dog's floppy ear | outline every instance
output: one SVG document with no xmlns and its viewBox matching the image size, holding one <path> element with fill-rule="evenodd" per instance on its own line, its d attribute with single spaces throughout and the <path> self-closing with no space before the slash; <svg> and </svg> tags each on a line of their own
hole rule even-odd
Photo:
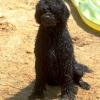
<svg viewBox="0 0 100 100">
<path fill-rule="evenodd" d="M 39 2 L 36 6 L 35 18 L 37 23 L 40 24 L 41 22 L 41 13 L 39 5 Z"/>
<path fill-rule="evenodd" d="M 67 7 L 68 6 L 64 6 L 62 17 L 63 24 L 65 22 L 66 22 L 69 17 L 70 13 Z"/>
<path fill-rule="evenodd" d="M 70 14 L 69 9 L 67 7 L 64 2 L 62 2 L 59 4 L 59 6 L 56 12 L 57 13 L 57 17 L 60 24 L 66 24 L 67 21 L 69 17 Z M 59 8 L 60 8 L 60 9 Z M 59 9 L 59 10 L 58 9 Z"/>
</svg>

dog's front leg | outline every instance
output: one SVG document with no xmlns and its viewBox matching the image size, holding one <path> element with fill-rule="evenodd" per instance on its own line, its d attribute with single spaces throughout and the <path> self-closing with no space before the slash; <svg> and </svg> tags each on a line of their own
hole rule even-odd
<svg viewBox="0 0 100 100">
<path fill-rule="evenodd" d="M 64 100 L 75 100 L 75 93 L 77 92 L 77 88 L 75 88 L 73 80 L 73 68 L 71 62 L 71 60 L 65 64 L 64 67 L 64 75 L 63 73 L 64 76 L 63 83 L 61 87 L 61 99 Z"/>
<path fill-rule="evenodd" d="M 36 60 L 35 66 L 36 70 L 36 79 L 34 87 L 34 89 L 31 96 L 30 95 L 29 100 L 37 100 L 39 98 L 44 98 L 44 94 L 45 86 L 46 82 L 45 84 L 45 78 L 43 70 L 42 65 L 41 63 Z M 40 64 L 41 66 L 39 66 Z"/>
</svg>

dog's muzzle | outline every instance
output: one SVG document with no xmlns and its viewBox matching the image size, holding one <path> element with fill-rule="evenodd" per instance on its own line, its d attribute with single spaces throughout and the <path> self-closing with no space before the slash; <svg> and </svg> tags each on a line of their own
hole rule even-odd
<svg viewBox="0 0 100 100">
<path fill-rule="evenodd" d="M 42 24 L 47 27 L 50 26 L 55 26 L 57 22 L 54 15 L 53 14 L 48 12 L 48 13 L 43 14 L 41 18 L 41 24 Z"/>
</svg>

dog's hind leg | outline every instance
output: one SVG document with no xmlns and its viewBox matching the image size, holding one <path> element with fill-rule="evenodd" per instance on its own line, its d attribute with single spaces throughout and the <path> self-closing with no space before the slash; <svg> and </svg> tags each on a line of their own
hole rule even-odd
<svg viewBox="0 0 100 100">
<path fill-rule="evenodd" d="M 90 89 L 90 85 L 86 82 L 83 81 L 82 78 L 84 74 L 84 70 L 82 70 L 83 65 L 79 64 L 75 64 L 74 62 L 74 67 L 75 65 L 74 69 L 75 67 L 74 72 L 73 79 L 75 83 L 76 84 L 80 86 L 82 88 L 88 90 Z M 81 65 L 81 66 L 80 67 L 80 65 Z"/>
</svg>

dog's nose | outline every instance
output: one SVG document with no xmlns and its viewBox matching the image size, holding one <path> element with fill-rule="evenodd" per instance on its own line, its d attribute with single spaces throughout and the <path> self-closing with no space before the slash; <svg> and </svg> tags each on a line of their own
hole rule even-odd
<svg viewBox="0 0 100 100">
<path fill-rule="evenodd" d="M 49 25 L 53 26 L 57 23 L 56 22 L 54 15 L 53 15 L 50 13 L 45 13 L 47 14 L 43 14 L 41 17 L 41 23 L 47 26 L 51 26 Z"/>
<path fill-rule="evenodd" d="M 50 19 L 50 15 L 46 15 L 44 16 L 45 20 L 49 20 Z"/>
<path fill-rule="evenodd" d="M 49 22 L 51 18 L 50 15 L 43 15 L 42 17 L 42 21 L 48 22 L 48 20 Z"/>
<path fill-rule="evenodd" d="M 43 13 L 42 18 L 46 20 L 49 20 L 54 16 L 49 12 L 44 14 Z"/>
<path fill-rule="evenodd" d="M 48 15 L 46 15 L 45 18 L 49 19 L 51 17 Z"/>
</svg>

